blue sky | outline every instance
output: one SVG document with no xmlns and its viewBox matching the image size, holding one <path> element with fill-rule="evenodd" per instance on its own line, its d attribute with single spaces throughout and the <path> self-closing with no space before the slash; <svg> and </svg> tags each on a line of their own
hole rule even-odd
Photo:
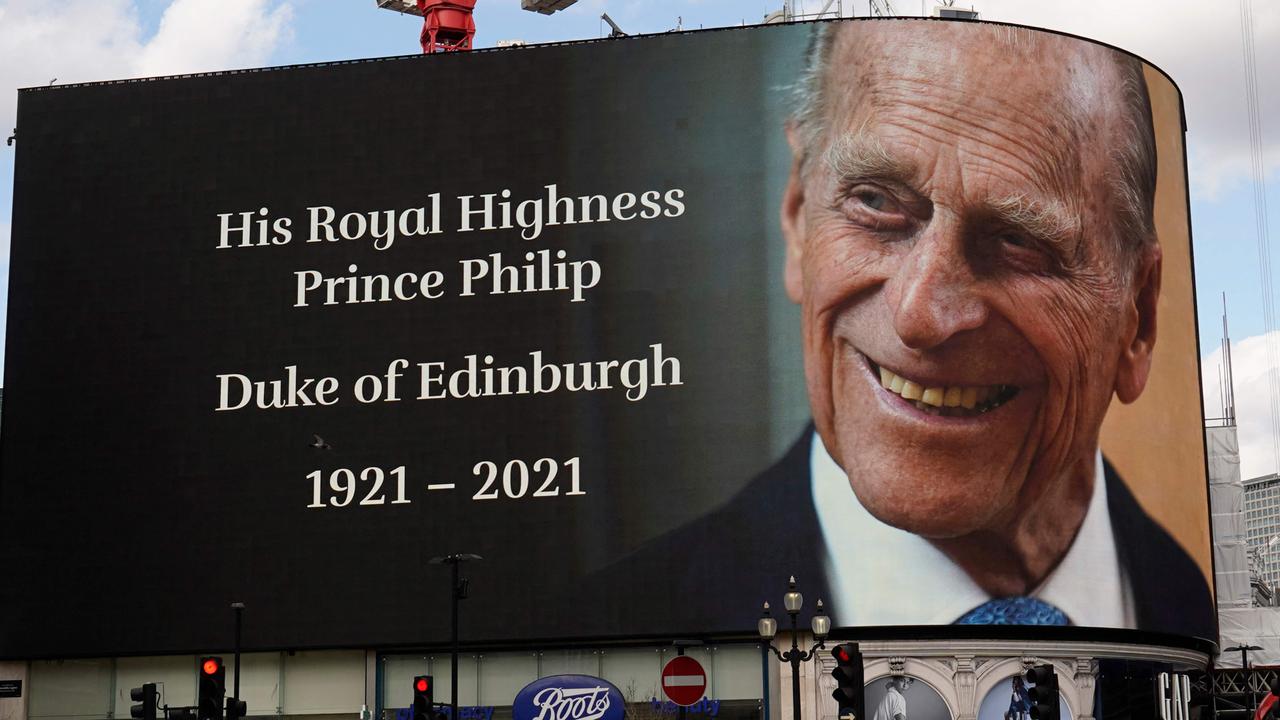
<svg viewBox="0 0 1280 720">
<path fill-rule="evenodd" d="M 1197 0 L 1086 0 L 1037 2 L 1029 0 L 969 0 L 986 18 L 1058 29 L 1102 40 L 1136 52 L 1169 73 L 1181 87 L 1186 102 L 1201 343 L 1206 377 L 1215 377 L 1220 332 L 1221 292 L 1227 292 L 1233 339 L 1242 343 L 1263 333 L 1262 295 L 1249 164 L 1240 22 L 1242 7 L 1252 7 L 1259 68 L 1280 67 L 1280 4 L 1266 0 L 1208 3 Z M 417 53 L 420 19 L 376 9 L 374 0 L 115 0 L 0 0 L 0 130 L 13 128 L 17 87 L 140 76 Z M 519 9 L 519 0 L 479 0 L 475 12 L 478 48 L 508 39 L 543 42 L 596 38 L 608 33 L 599 15 L 605 10 L 630 34 L 660 32 L 676 28 L 722 27 L 757 22 L 768 12 L 780 8 L 783 0 L 582 0 L 567 10 L 548 17 Z M 1280 92 L 1264 78 L 1261 83 L 1262 133 L 1272 234 L 1280 237 Z M 1266 367 L 1237 368 L 1243 446 L 1246 426 L 1265 440 L 1272 421 L 1264 410 L 1265 387 L 1240 386 L 1265 375 Z M 7 297 L 9 223 L 11 216 L 13 149 L 0 146 L 0 288 Z M 1268 447 L 1242 448 L 1245 477 L 1278 469 Z M 937 0 L 894 0 L 901 14 L 918 14 Z M 845 14 L 867 15 L 867 0 L 842 0 Z M 1265 353 L 1241 352 L 1236 362 L 1264 362 Z M 795 0 L 800 10 L 817 10 L 823 0 Z"/>
</svg>

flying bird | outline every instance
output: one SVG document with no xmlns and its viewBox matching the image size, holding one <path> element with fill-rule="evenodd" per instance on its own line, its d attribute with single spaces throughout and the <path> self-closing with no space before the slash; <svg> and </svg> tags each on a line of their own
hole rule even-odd
<svg viewBox="0 0 1280 720">
<path fill-rule="evenodd" d="M 332 450 L 332 447 L 326 442 L 319 435 L 313 434 L 314 440 L 310 447 L 320 450 Z"/>
</svg>

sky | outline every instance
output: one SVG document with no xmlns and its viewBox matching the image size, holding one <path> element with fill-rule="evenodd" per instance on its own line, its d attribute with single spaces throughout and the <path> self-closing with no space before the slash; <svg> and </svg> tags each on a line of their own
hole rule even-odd
<svg viewBox="0 0 1280 720">
<path fill-rule="evenodd" d="M 1207 415 L 1217 416 L 1222 303 L 1225 292 L 1232 334 L 1243 476 L 1252 477 L 1280 470 L 1271 439 L 1261 266 L 1250 163 L 1241 26 L 1242 2 L 1252 8 L 1257 67 L 1280 68 L 1280 4 L 1271 0 L 1124 0 L 959 0 L 980 10 L 983 18 L 1071 32 L 1130 50 L 1167 72 L 1180 87 L 1185 101 L 1193 235 L 1202 363 Z M 0 128 L 6 138 L 16 123 L 17 88 L 250 67 L 417 54 L 420 19 L 376 8 L 374 0 L 11 0 L 0 0 Z M 519 39 L 531 43 L 589 39 L 608 35 L 601 13 L 605 12 L 630 34 L 754 24 L 781 5 L 783 0 L 583 0 L 551 17 L 521 10 L 519 0 L 479 0 L 475 9 L 476 47 L 491 47 L 503 40 Z M 1258 80 L 1268 216 L 1273 236 L 1280 236 L 1280 85 L 1264 76 Z M 7 299 L 14 148 L 0 145 L 0 341 Z M 899 15 L 920 15 L 938 0 L 891 0 Z M 846 15 L 867 16 L 867 0 L 837 0 Z M 825 0 L 794 0 L 801 13 L 817 11 Z"/>
</svg>

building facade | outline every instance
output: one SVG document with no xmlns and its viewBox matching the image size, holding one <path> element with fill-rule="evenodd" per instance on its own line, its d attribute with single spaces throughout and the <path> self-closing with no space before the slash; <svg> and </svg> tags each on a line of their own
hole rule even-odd
<svg viewBox="0 0 1280 720">
<path fill-rule="evenodd" d="M 1280 474 L 1272 474 L 1245 480 L 1245 511 L 1248 547 L 1252 564 L 1256 568 L 1258 577 L 1269 588 L 1274 589 L 1280 581 Z"/>
<path fill-rule="evenodd" d="M 1034 665 L 1051 664 L 1058 676 L 1062 720 L 1158 716 L 1161 680 L 1202 670 L 1209 659 L 1204 649 L 1126 641 L 1120 632 L 1114 640 L 1086 640 L 923 638 L 859 641 L 865 662 L 866 712 L 870 718 L 884 699 L 889 678 L 904 677 L 912 681 L 904 693 L 908 720 L 1020 720 L 1015 681 Z M 411 682 L 416 675 L 434 675 L 437 702 L 449 703 L 450 653 L 335 650 L 244 654 L 242 658 L 241 697 L 247 701 L 248 717 L 402 720 L 411 701 Z M 533 680 L 555 675 L 585 675 L 609 681 L 623 693 L 628 720 L 675 720 L 679 711 L 660 690 L 660 669 L 678 652 L 669 644 L 630 644 L 572 648 L 465 651 L 459 663 L 459 719 L 464 720 L 511 720 L 515 695 Z M 161 686 L 161 706 L 187 706 L 195 704 L 199 657 L 183 656 L 48 660 L 5 663 L 0 672 L 23 680 L 23 697 L 0 700 L 0 717 L 16 720 L 92 720 L 130 717 L 130 690 L 150 681 Z M 706 695 L 684 713 L 687 720 L 794 720 L 791 669 L 759 643 L 744 639 L 685 648 L 706 670 Z M 830 639 L 799 667 L 800 717 L 804 720 L 837 720 L 839 712 L 833 697 L 835 660 L 828 650 L 840 641 Z M 807 632 L 800 638 L 803 648 L 815 645 Z M 227 654 L 229 694 L 232 682 L 231 657 Z M 789 638 L 779 635 L 778 645 L 789 645 Z"/>
</svg>

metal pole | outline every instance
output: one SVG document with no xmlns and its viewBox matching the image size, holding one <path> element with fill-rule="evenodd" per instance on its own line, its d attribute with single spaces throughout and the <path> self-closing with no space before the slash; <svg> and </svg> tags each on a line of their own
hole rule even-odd
<svg viewBox="0 0 1280 720">
<path fill-rule="evenodd" d="M 687 716 L 687 707 L 681 704 L 678 711 L 678 720 L 686 720 Z M 685 654 L 683 645 L 677 645 L 677 655 L 682 656 Z"/>
<path fill-rule="evenodd" d="M 762 662 L 762 701 L 763 711 L 762 720 L 770 720 L 770 688 L 769 657 L 770 649 L 768 641 L 761 644 Z"/>
<path fill-rule="evenodd" d="M 1211 712 L 1210 717 L 1214 720 L 1218 718 L 1218 702 L 1217 681 L 1216 676 L 1217 670 L 1211 666 L 1208 675 L 1210 690 L 1210 704 Z"/>
<path fill-rule="evenodd" d="M 1249 690 L 1249 712 L 1248 717 L 1252 719 L 1257 707 L 1257 701 L 1255 691 L 1253 673 L 1249 666 L 1248 659 L 1248 654 L 1249 646 L 1242 644 L 1241 650 L 1242 656 L 1242 669 L 1244 672 L 1244 678 Z"/>
<path fill-rule="evenodd" d="M 459 644 L 459 573 L 460 559 L 455 555 L 452 559 L 452 607 L 451 611 L 452 619 L 452 643 L 450 720 L 458 720 L 458 678 Z"/>
<path fill-rule="evenodd" d="M 241 602 L 235 602 L 230 606 L 234 609 L 235 623 L 235 637 L 234 658 L 235 664 L 233 684 L 233 697 L 238 701 L 240 697 L 240 664 L 242 629 L 242 616 L 245 605 Z"/>
<path fill-rule="evenodd" d="M 792 670 L 793 719 L 794 720 L 801 720 L 801 701 L 799 676 L 800 660 L 797 635 L 798 631 L 796 613 L 789 613 L 792 627 L 791 642 L 791 650 L 788 655 Z"/>
</svg>

